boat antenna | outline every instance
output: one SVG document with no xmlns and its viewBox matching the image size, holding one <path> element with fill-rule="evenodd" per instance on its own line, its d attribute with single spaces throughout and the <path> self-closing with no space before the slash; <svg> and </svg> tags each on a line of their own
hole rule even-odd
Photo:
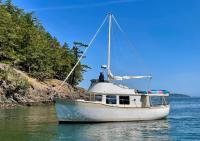
<svg viewBox="0 0 200 141">
<path fill-rule="evenodd" d="M 108 13 L 108 22 L 109 26 L 108 31 L 108 47 L 107 54 L 108 52 L 107 56 L 108 54 L 107 63 L 107 80 L 110 81 L 110 76 L 109 78 L 110 70 L 110 48 L 111 40 L 110 36 L 111 32 L 112 16 L 112 13 Z"/>
<path fill-rule="evenodd" d="M 107 19 L 107 15 L 108 16 L 107 14 L 99 28 L 98 29 L 89 43 L 87 49 L 86 47 L 83 53 L 74 66 L 65 79 L 61 84 L 59 88 L 57 89 L 59 90 L 61 88 L 71 75 L 72 73 L 75 69 L 86 53 L 87 51 L 90 47 L 96 38 L 101 29 L 105 23 Z"/>
</svg>

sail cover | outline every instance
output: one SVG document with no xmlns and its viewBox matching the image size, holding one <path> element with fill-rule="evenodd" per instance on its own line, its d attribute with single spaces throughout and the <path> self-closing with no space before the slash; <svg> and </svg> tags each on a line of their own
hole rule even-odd
<svg viewBox="0 0 200 141">
<path fill-rule="evenodd" d="M 135 79 L 149 78 L 152 78 L 152 76 L 114 76 L 111 72 L 110 70 L 108 73 L 108 76 L 111 81 L 112 80 L 122 80 Z"/>
</svg>

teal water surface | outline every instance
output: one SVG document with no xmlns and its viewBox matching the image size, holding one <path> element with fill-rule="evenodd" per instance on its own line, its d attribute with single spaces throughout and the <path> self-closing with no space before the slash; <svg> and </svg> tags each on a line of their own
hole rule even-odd
<svg viewBox="0 0 200 141">
<path fill-rule="evenodd" d="M 200 140 L 200 98 L 170 98 L 171 109 L 170 114 L 167 119 L 153 121 L 137 122 L 120 122 L 110 123 L 88 124 L 65 124 L 59 125 L 56 118 L 54 106 L 34 107 L 20 107 L 12 109 L 0 109 L 0 141 L 74 141 L 113 141 L 113 140 L 117 141 L 148 140 Z"/>
</svg>

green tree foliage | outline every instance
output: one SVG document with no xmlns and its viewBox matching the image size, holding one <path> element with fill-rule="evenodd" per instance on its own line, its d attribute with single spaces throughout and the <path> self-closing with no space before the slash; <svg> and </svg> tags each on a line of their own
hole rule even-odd
<svg viewBox="0 0 200 141">
<path fill-rule="evenodd" d="M 33 16 L 33 13 L 27 13 L 12 4 L 11 0 L 6 0 L 4 3 L 0 1 L 0 61 L 11 65 L 24 71 L 28 73 L 34 77 L 41 80 L 53 78 L 63 80 L 67 75 L 72 68 L 76 60 L 74 52 L 68 47 L 67 43 L 61 45 L 56 38 L 51 36 L 50 33 L 46 32 L 41 24 L 36 17 Z M 88 67 L 85 65 L 79 64 L 76 70 L 75 81 L 76 86 L 82 79 L 82 72 Z"/>
<path fill-rule="evenodd" d="M 89 69 L 91 68 L 86 65 L 81 65 L 80 62 L 74 70 L 68 82 L 73 86 L 77 85 L 79 81 L 83 80 L 81 73 L 78 72 L 83 72 L 87 70 L 85 69 Z M 74 54 L 73 59 L 74 57 L 73 63 L 73 65 L 74 67 L 80 57 L 83 55 L 83 48 L 87 48 L 89 46 L 87 45 L 86 45 L 80 42 L 74 42 L 74 45 L 72 49 L 71 49 L 73 56 Z M 85 56 L 82 57 L 85 58 Z"/>
</svg>

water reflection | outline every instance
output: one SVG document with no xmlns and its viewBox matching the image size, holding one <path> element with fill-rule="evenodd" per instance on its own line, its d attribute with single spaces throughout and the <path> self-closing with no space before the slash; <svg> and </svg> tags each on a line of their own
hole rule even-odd
<svg viewBox="0 0 200 141">
<path fill-rule="evenodd" d="M 171 99 L 171 110 L 168 119 L 151 121 L 141 122 L 118 122 L 112 123 L 90 124 L 69 124 L 59 125 L 57 122 L 54 106 L 34 107 L 23 107 L 12 109 L 0 109 L 0 141 L 95 141 L 109 141 L 116 140 L 114 141 L 150 140 L 154 141 L 155 140 L 200 140 L 200 134 L 199 136 L 200 126 L 200 111 L 199 113 L 200 105 L 200 98 L 189 98 L 185 99 Z"/>
<path fill-rule="evenodd" d="M 152 121 L 140 122 L 121 122 L 109 123 L 87 124 L 58 124 L 56 119 L 55 110 L 54 106 L 47 106 L 43 107 L 24 107 L 13 109 L 0 109 L 0 140 L 5 141 L 28 141 L 26 140 L 35 141 L 64 141 L 68 140 L 87 141 L 109 141 L 113 140 L 117 141 L 126 140 L 168 140 L 169 138 L 168 136 L 169 124 L 167 119 L 163 120 Z"/>
<path fill-rule="evenodd" d="M 45 141 L 46 139 L 47 141 L 55 137 L 57 123 L 55 115 L 54 107 L 52 106 L 47 106 L 45 107 L 22 107 L 11 109 L 1 109 L 0 112 L 0 140 L 5 141 L 20 141 L 37 140 L 37 141 L 41 140 Z"/>
<path fill-rule="evenodd" d="M 163 119 L 165 120 L 150 121 L 142 122 L 121 122 L 109 123 L 89 124 L 72 124 L 58 125 L 57 130 L 58 128 L 57 133 L 58 133 L 54 141 L 61 140 L 59 141 L 69 140 L 73 140 L 94 141 L 94 140 L 101 141 L 107 141 L 116 140 L 114 141 L 131 140 L 169 140 L 168 132 L 170 127 L 167 119 Z"/>
</svg>

